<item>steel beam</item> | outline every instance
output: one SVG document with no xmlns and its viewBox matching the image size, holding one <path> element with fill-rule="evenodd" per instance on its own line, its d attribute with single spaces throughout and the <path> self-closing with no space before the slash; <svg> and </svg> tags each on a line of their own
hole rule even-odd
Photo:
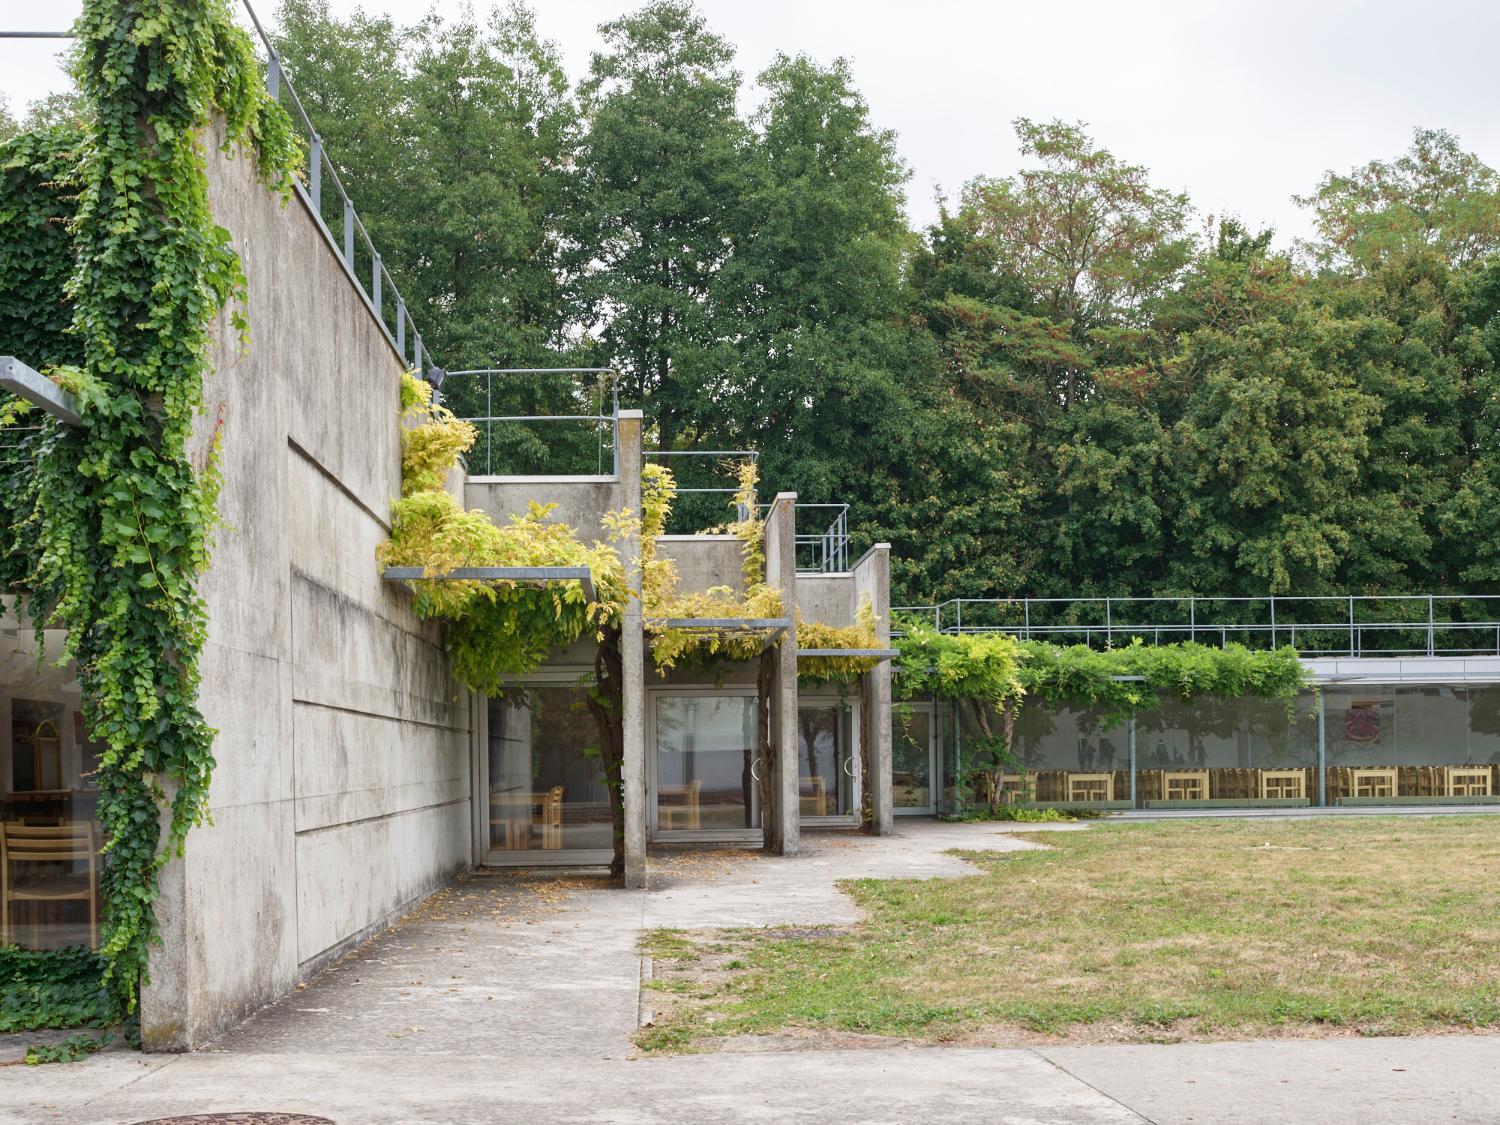
<svg viewBox="0 0 1500 1125">
<path fill-rule="evenodd" d="M 79 426 L 82 422 L 82 408 L 76 397 L 13 356 L 0 356 L 0 388 L 14 394 L 70 426 Z"/>
</svg>

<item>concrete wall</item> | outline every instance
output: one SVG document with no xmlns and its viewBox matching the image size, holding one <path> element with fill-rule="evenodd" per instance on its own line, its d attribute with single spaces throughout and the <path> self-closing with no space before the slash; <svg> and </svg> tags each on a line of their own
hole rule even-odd
<svg viewBox="0 0 1500 1125">
<path fill-rule="evenodd" d="M 498 524 L 508 523 L 512 515 L 525 515 L 531 502 L 556 504 L 551 519 L 574 528 L 582 542 L 607 541 L 608 535 L 603 526 L 604 514 L 627 507 L 618 477 L 528 477 L 470 477 L 464 486 L 463 501 L 467 508 L 482 510 Z"/>
<path fill-rule="evenodd" d="M 468 863 L 470 856 L 469 706 L 465 692 L 447 676 L 438 626 L 414 618 L 407 592 L 379 581 L 373 552 L 388 534 L 388 502 L 399 493 L 398 375 L 404 366 L 300 200 L 283 207 L 256 182 L 249 158 L 226 160 L 208 139 L 210 198 L 216 220 L 230 231 L 248 281 L 249 348 L 242 353 L 233 329 L 222 319 L 198 442 L 201 453 L 216 425 L 221 433 L 224 482 L 213 565 L 200 584 L 210 613 L 200 706 L 217 733 L 210 824 L 192 832 L 185 857 L 164 869 L 159 910 L 163 936 L 142 1001 L 143 1037 L 151 1049 L 195 1048 L 295 985 L 306 973 L 374 930 Z"/>
<path fill-rule="evenodd" d="M 678 576 L 677 590 L 681 593 L 701 593 L 718 586 L 727 586 L 740 593 L 744 591 L 743 545 L 737 537 L 731 534 L 677 535 L 659 536 L 656 542 L 657 558 L 673 560 Z"/>
<path fill-rule="evenodd" d="M 853 573 L 835 573 L 831 574 L 802 574 L 797 577 L 798 606 L 807 621 L 837 626 L 846 626 L 855 623 L 858 604 Z"/>
</svg>

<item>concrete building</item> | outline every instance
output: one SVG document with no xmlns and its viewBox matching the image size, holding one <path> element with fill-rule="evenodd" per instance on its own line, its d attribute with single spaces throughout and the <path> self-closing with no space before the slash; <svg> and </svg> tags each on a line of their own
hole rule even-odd
<svg viewBox="0 0 1500 1125">
<path fill-rule="evenodd" d="M 389 502 L 401 492 L 399 375 L 420 361 L 420 342 L 400 319 L 393 332 L 303 190 L 285 207 L 257 181 L 249 159 L 229 159 L 208 144 L 211 208 L 232 238 L 247 278 L 248 350 L 224 316 L 197 451 L 219 432 L 224 482 L 212 564 L 200 585 L 210 620 L 199 706 L 217 732 L 209 823 L 193 831 L 184 857 L 163 869 L 158 910 L 163 936 L 141 999 L 142 1033 L 148 1049 L 195 1048 L 295 986 L 472 864 L 607 864 L 612 824 L 601 771 L 587 751 L 596 739 L 581 705 L 592 647 L 560 652 L 506 701 L 472 697 L 449 673 L 441 624 L 416 617 L 407 585 L 382 578 L 375 549 L 390 536 Z M 642 886 L 650 840 L 755 840 L 769 816 L 776 851 L 793 856 L 803 826 L 858 826 L 869 806 L 875 831 L 889 831 L 889 663 L 882 663 L 851 693 L 799 694 L 793 622 L 799 607 L 808 620 L 847 626 L 868 598 L 889 641 L 888 548 L 877 545 L 844 571 L 797 572 L 797 497 L 777 495 L 766 517 L 767 579 L 781 590 L 786 616 L 773 631 L 778 658 L 770 710 L 778 760 L 770 810 L 759 808 L 755 668 L 747 664 L 709 682 L 655 673 L 638 600 L 625 618 L 625 784 L 627 885 Z M 0 638 L 0 808 L 15 827 L 96 824 L 78 686 L 70 671 L 37 664 L 31 627 L 7 596 Z M 501 519 L 540 501 L 586 538 L 601 537 L 604 512 L 640 506 L 643 437 L 640 411 L 621 410 L 614 419 L 619 454 L 610 473 L 587 477 L 470 476 L 452 482 L 467 504 Z M 7 939 L 39 947 L 98 942 L 94 903 L 3 903 Z M 739 582 L 739 543 L 728 536 L 686 535 L 661 540 L 689 591 Z M 76 872 L 95 881 L 95 856 Z"/>
</svg>

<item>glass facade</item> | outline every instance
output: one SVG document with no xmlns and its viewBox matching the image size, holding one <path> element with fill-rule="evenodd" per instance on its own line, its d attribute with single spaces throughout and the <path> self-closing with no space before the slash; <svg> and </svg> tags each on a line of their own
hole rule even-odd
<svg viewBox="0 0 1500 1125">
<path fill-rule="evenodd" d="M 1355 803 L 1500 803 L 1500 684 L 1334 685 L 1322 687 L 1323 718 L 1321 743 L 1317 694 L 1305 691 L 1290 707 L 1281 700 L 1203 697 L 1190 701 L 1170 699 L 1124 723 L 1106 725 L 1098 713 L 1026 703 L 1016 718 L 1013 746 L 1019 765 L 1003 780 L 1007 799 L 1041 804 L 1128 808 L 1241 806 L 1260 807 Z M 964 752 L 982 733 L 971 707 L 957 707 L 955 735 L 942 739 L 943 772 L 965 774 Z M 975 802 L 979 787 L 971 780 L 963 792 L 964 802 Z"/>
<path fill-rule="evenodd" d="M 72 666 L 55 666 L 65 636 L 59 631 L 46 632 L 46 656 L 38 663 L 32 624 L 17 620 L 8 598 L 0 609 L 0 942 L 41 949 L 98 944 L 102 832 L 97 816 L 98 791 L 93 779 L 101 747 L 86 737 L 79 688 Z"/>
<path fill-rule="evenodd" d="M 521 853 L 577 851 L 609 851 L 612 847 L 612 825 L 609 794 L 597 748 L 597 727 L 587 705 L 586 687 L 572 683 L 532 684 L 502 699 L 488 700 L 489 847 L 493 851 Z"/>
<path fill-rule="evenodd" d="M 846 816 L 855 810 L 855 765 L 852 755 L 851 714 L 845 704 L 830 702 L 800 705 L 798 715 L 798 744 L 800 812 L 802 818 L 838 816 Z"/>
<path fill-rule="evenodd" d="M 760 822 L 757 740 L 757 700 L 755 694 L 715 694 L 656 695 L 654 709 L 655 820 L 657 833 L 758 830 Z"/>
<path fill-rule="evenodd" d="M 928 813 L 936 811 L 934 784 L 936 777 L 934 730 L 934 707 L 922 704 L 903 704 L 894 709 L 892 720 L 892 778 L 894 811 L 899 814 Z"/>
</svg>

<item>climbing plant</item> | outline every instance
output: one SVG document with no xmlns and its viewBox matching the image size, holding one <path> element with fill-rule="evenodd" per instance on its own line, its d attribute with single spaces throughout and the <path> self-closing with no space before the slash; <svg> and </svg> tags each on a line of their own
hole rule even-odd
<svg viewBox="0 0 1500 1125">
<path fill-rule="evenodd" d="M 896 689 L 902 699 L 927 698 L 956 701 L 971 708 L 979 734 L 966 744 L 970 782 L 982 789 L 984 800 L 993 806 L 999 799 L 1002 773 L 1017 768 L 1012 748 L 1016 712 L 1023 699 L 1035 699 L 1054 707 L 1072 706 L 1096 710 L 1106 726 L 1161 705 L 1163 695 L 1188 700 L 1205 695 L 1232 698 L 1246 696 L 1285 700 L 1289 709 L 1308 677 L 1294 649 L 1252 650 L 1237 644 L 1214 647 L 1188 642 L 1149 646 L 1136 641 L 1124 647 L 1100 651 L 1084 646 L 1058 646 L 997 633 L 943 634 L 921 623 L 905 622 L 898 646 Z"/>
<path fill-rule="evenodd" d="M 117 1015 L 132 1011 L 158 925 L 153 910 L 158 870 L 206 816 L 213 734 L 196 706 L 206 614 L 195 581 L 208 562 L 219 480 L 214 449 L 195 458 L 188 450 L 201 404 L 211 325 L 225 307 L 244 296 L 244 279 L 226 232 L 209 212 L 204 135 L 218 128 L 225 148 L 251 147 L 262 182 L 286 197 L 300 153 L 285 113 L 265 94 L 249 39 L 234 23 L 225 0 L 86 0 L 77 24 L 76 78 L 86 110 L 76 134 L 67 188 L 77 196 L 70 224 L 70 277 L 63 292 L 42 299 L 55 320 L 54 300 L 71 309 L 65 349 L 41 352 L 41 362 L 77 364 L 61 378 L 90 393 L 84 423 L 76 428 L 45 423 L 30 466 L 27 572 L 20 579 L 34 624 L 67 629 L 64 658 L 76 661 L 89 735 L 103 744 L 96 777 L 105 843 L 101 952 L 111 1008 Z M 170 804 L 164 843 L 160 831 L 162 803 Z M 244 315 L 235 312 L 231 323 L 244 335 Z"/>
<path fill-rule="evenodd" d="M 591 629 L 600 642 L 606 629 L 617 627 L 628 595 L 619 551 L 610 543 L 583 544 L 572 527 L 550 518 L 555 505 L 531 504 L 528 512 L 497 525 L 483 510 L 466 510 L 446 487 L 447 478 L 476 440 L 474 427 L 433 402 L 431 386 L 410 374 L 402 375 L 402 496 L 392 503 L 392 535 L 377 551 L 382 567 L 421 567 L 428 579 L 411 582 L 417 614 L 444 619 L 454 675 L 472 691 L 499 695 L 508 679 L 536 670 L 554 648 L 567 647 Z M 579 582 L 539 586 L 510 581 L 431 580 L 461 567 L 587 566 L 592 576 L 596 597 L 588 598 Z M 635 526 L 626 513 L 605 517 L 616 542 Z"/>
<path fill-rule="evenodd" d="M 848 626 L 837 626 L 805 620 L 799 608 L 796 624 L 797 649 L 874 649 L 882 647 L 877 633 L 874 609 L 869 598 L 863 598 L 857 610 L 855 623 Z M 849 684 L 876 667 L 880 661 L 880 657 L 847 655 L 806 657 L 798 655 L 798 680 L 807 685 L 832 683 Z"/>
<path fill-rule="evenodd" d="M 669 620 L 760 619 L 780 617 L 784 609 L 780 591 L 766 582 L 765 527 L 758 514 L 756 492 L 758 477 L 754 462 L 744 461 L 737 467 L 738 487 L 732 501 L 739 518 L 721 528 L 735 535 L 741 542 L 742 592 L 726 584 L 691 593 L 678 590 L 679 578 L 674 561 L 658 556 L 656 538 L 664 533 L 676 494 L 676 483 L 669 469 L 656 463 L 644 466 L 642 473 L 642 504 L 641 535 L 643 611 L 654 663 L 662 674 L 686 661 L 700 665 L 756 659 L 766 647 L 766 636 L 761 630 L 717 630 L 668 625 Z"/>
</svg>

